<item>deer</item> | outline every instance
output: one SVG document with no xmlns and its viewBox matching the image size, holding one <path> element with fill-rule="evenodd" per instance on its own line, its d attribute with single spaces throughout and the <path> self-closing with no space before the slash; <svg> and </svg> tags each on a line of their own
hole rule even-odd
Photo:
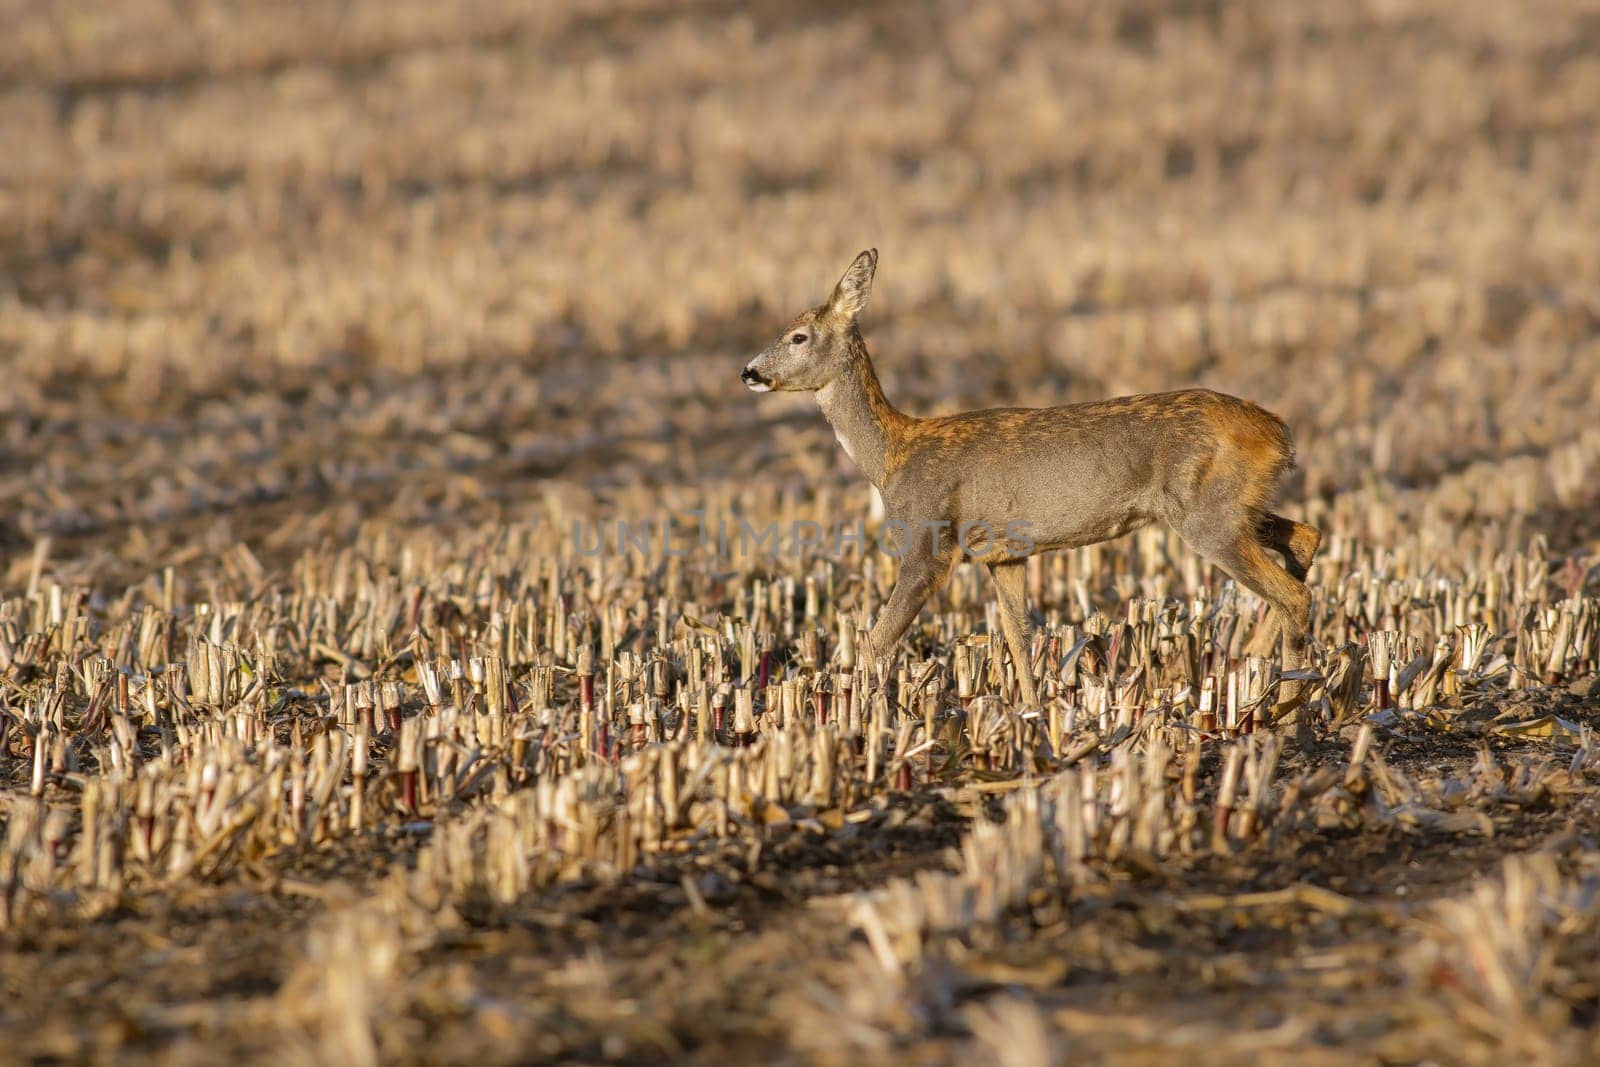
<svg viewBox="0 0 1600 1067">
<path fill-rule="evenodd" d="M 1295 460 L 1288 424 L 1255 403 L 1208 389 L 1195 388 L 1040 408 L 995 408 L 922 418 L 904 413 L 889 402 L 880 384 L 858 323 L 877 271 L 877 249 L 857 255 L 825 302 L 800 314 L 742 369 L 741 380 L 751 391 L 811 391 L 843 450 L 881 497 L 885 524 L 900 533 L 895 583 L 868 636 L 870 656 L 887 655 L 950 575 L 961 553 L 986 565 L 998 602 L 1000 623 L 1025 705 L 1038 707 L 1038 691 L 1031 667 L 1032 628 L 1026 597 L 1025 560 L 1035 552 L 1075 548 L 1110 540 L 1161 520 L 1187 545 L 1267 604 L 1273 617 L 1252 639 L 1251 652 L 1271 656 L 1281 645 L 1286 667 L 1302 667 L 1312 606 L 1305 579 L 1322 540 L 1319 529 L 1270 511 L 1280 482 Z"/>
</svg>

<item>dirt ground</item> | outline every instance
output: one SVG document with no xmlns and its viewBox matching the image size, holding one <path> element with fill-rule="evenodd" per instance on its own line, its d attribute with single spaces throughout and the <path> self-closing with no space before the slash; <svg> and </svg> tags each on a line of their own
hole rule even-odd
<svg viewBox="0 0 1600 1067">
<path fill-rule="evenodd" d="M 920 791 L 888 798 L 880 816 L 852 835 L 774 834 L 755 851 L 744 841 L 675 861 L 650 862 L 623 885 L 569 885 L 508 907 L 469 901 L 414 959 L 410 1010 L 380 1031 L 384 1060 L 398 1062 L 645 1062 L 668 1056 L 688 1062 L 858 1060 L 890 1052 L 914 1062 L 966 1062 L 976 1053 L 952 1006 L 1020 995 L 1076 1032 L 1077 1054 L 1126 1062 L 1166 1062 L 1174 1055 L 1203 1055 L 1210 1041 L 1225 1060 L 1308 1057 L 1314 1062 L 1454 1060 L 1456 1050 L 1434 1046 L 1416 1013 L 1440 1008 L 1414 1001 L 1404 962 L 1431 904 L 1463 893 L 1510 856 L 1544 852 L 1570 872 L 1591 875 L 1600 807 L 1592 792 L 1491 806 L 1486 826 L 1468 833 L 1402 826 L 1386 832 L 1333 829 L 1291 835 L 1245 854 L 1125 872 L 1087 893 L 1036 892 L 1002 927 L 973 931 L 923 991 L 933 1023 L 899 1047 L 879 1032 L 861 1043 L 837 1006 L 859 964 L 860 937 L 843 919 L 845 896 L 926 870 L 950 870 L 966 817 L 945 798 Z M 304 962 L 305 935 L 327 908 L 347 906 L 396 867 L 406 867 L 425 828 L 345 840 L 335 849 L 272 857 L 219 884 L 148 893 L 95 921 L 10 936 L 1 968 L 13 1054 L 28 1062 L 214 1062 L 220 1047 L 251 1060 L 280 1054 L 279 993 Z M 1477 758 L 1476 745 L 1429 739 L 1386 746 L 1394 768 L 1423 775 L 1460 775 Z M 1564 1005 L 1580 1030 L 1594 1027 L 1600 974 L 1587 941 L 1562 951 Z M 1592 700 L 1572 701 L 1564 710 L 1595 728 L 1600 716 Z M 1297 753 L 1288 770 L 1339 760 L 1341 752 Z M 1541 746 L 1496 744 L 1502 760 L 1543 756 Z M 1284 894 L 1308 887 L 1329 890 L 1325 898 Z"/>
</svg>

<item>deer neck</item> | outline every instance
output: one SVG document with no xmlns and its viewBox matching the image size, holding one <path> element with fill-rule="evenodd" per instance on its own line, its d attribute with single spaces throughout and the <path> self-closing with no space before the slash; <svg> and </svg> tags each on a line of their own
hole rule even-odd
<svg viewBox="0 0 1600 1067">
<path fill-rule="evenodd" d="M 845 452 L 874 485 L 881 490 L 888 471 L 890 453 L 897 434 L 902 430 L 908 418 L 893 407 L 885 396 L 864 346 L 858 342 L 848 369 L 816 393 L 820 410 L 833 428 L 837 439 Z"/>
</svg>

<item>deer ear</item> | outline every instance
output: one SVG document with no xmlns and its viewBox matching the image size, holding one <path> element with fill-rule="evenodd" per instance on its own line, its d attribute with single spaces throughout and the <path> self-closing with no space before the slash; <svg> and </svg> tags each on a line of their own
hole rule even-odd
<svg viewBox="0 0 1600 1067">
<path fill-rule="evenodd" d="M 866 305 L 875 272 L 878 254 L 875 248 L 860 253 L 838 282 L 830 299 L 830 310 L 839 315 L 854 318 Z"/>
</svg>

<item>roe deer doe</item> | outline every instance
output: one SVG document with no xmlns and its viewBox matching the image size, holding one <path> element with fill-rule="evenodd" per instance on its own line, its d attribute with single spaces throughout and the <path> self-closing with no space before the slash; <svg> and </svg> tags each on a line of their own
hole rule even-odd
<svg viewBox="0 0 1600 1067">
<path fill-rule="evenodd" d="M 875 273 L 878 252 L 872 248 L 856 257 L 826 303 L 803 313 L 745 367 L 740 378 L 754 391 L 813 391 L 841 446 L 881 494 L 887 520 L 905 532 L 897 581 L 870 634 L 871 653 L 882 656 L 902 636 L 930 595 L 946 581 L 959 551 L 985 561 L 996 588 L 1004 634 L 1027 705 L 1039 701 L 1029 658 L 1031 640 L 1023 561 L 1032 552 L 1106 541 L 1161 519 L 1192 548 L 1272 606 L 1276 624 L 1256 651 L 1269 655 L 1281 633 L 1291 667 L 1301 667 L 1311 598 L 1303 581 L 1321 541 L 1319 530 L 1269 511 L 1278 481 L 1294 460 L 1290 433 L 1283 421 L 1253 403 L 1207 390 L 1195 389 L 1038 409 L 989 409 L 928 418 L 909 417 L 892 406 L 882 391 L 857 323 Z M 1280 567 L 1266 550 L 1282 554 Z"/>
</svg>

